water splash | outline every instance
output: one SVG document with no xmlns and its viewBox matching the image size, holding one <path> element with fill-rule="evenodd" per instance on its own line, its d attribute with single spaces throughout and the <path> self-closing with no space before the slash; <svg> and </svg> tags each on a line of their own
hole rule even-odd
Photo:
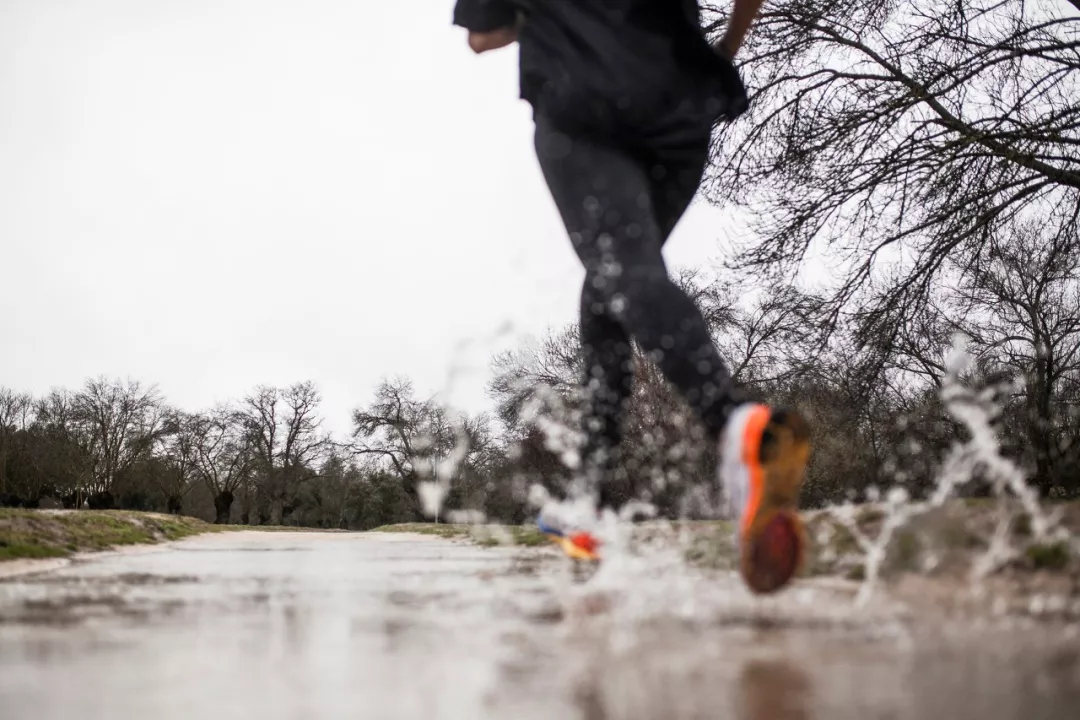
<svg viewBox="0 0 1080 720">
<path fill-rule="evenodd" d="M 434 478 L 419 481 L 417 488 L 422 512 L 437 522 L 445 500 L 451 489 L 452 482 L 466 459 L 471 448 L 471 441 L 466 428 L 464 417 L 459 415 L 454 422 L 454 443 L 443 458 L 425 457 L 417 462 L 417 470 L 422 478 Z M 435 444 L 432 438 L 423 438 L 424 449 L 434 449 Z"/>
<path fill-rule="evenodd" d="M 948 358 L 940 396 L 947 412 L 964 426 L 969 436 L 968 440 L 955 442 L 944 458 L 936 478 L 935 490 L 925 501 L 910 501 L 905 490 L 898 487 L 889 491 L 885 502 L 873 508 L 883 513 L 881 527 L 875 537 L 871 537 L 858 526 L 858 508 L 850 503 L 825 509 L 827 513 L 851 534 L 863 555 L 864 579 L 856 600 L 856 605 L 865 605 L 875 589 L 887 551 L 898 530 L 915 518 L 941 507 L 978 476 L 989 480 L 997 501 L 997 521 L 987 549 L 973 564 L 971 578 L 976 584 L 1020 555 L 1022 551 L 1013 545 L 1010 531 L 1019 514 L 1024 513 L 1030 520 L 1033 543 L 1067 539 L 1067 532 L 1060 524 L 1060 514 L 1046 512 L 1040 504 L 1037 492 L 1027 481 L 1025 474 L 1017 464 L 1003 455 L 992 423 L 998 411 L 996 400 L 1003 388 L 992 386 L 981 389 L 970 388 L 962 379 L 972 362 L 965 337 L 957 335 Z M 1020 509 L 1016 510 L 1014 501 L 1019 501 Z"/>
<path fill-rule="evenodd" d="M 571 470 L 577 470 L 581 464 L 580 451 L 584 444 L 584 433 L 573 428 L 578 426 L 579 414 L 570 410 L 564 398 L 551 386 L 544 384 L 528 387 L 522 384 L 516 389 L 529 393 L 518 414 L 519 420 L 523 425 L 532 425 L 540 431 L 544 438 L 546 449 L 556 454 L 564 466 Z"/>
<path fill-rule="evenodd" d="M 1043 508 L 1036 490 L 1030 485 L 1022 468 L 1003 454 L 994 424 L 999 410 L 997 399 L 1004 388 L 997 386 L 979 388 L 968 382 L 972 361 L 963 338 L 957 337 L 948 358 L 940 396 L 947 413 L 964 427 L 967 438 L 954 442 L 941 460 L 930 496 L 915 502 L 903 487 L 891 487 L 867 504 L 846 503 L 823 510 L 855 540 L 863 577 L 853 601 L 855 606 L 866 609 L 878 586 L 889 552 L 902 527 L 955 499 L 976 479 L 988 480 L 995 499 L 995 526 L 986 549 L 971 567 L 972 586 L 1021 555 L 1025 549 L 1011 531 L 1021 514 L 1030 519 L 1030 543 L 1044 543 L 1068 538 L 1058 515 Z M 589 583 L 594 591 L 613 590 L 629 591 L 634 585 L 632 578 L 641 578 L 677 566 L 683 568 L 668 580 L 674 583 L 687 569 L 686 552 L 695 538 L 686 524 L 664 521 L 649 524 L 669 530 L 665 535 L 676 542 L 641 543 L 636 536 L 635 519 L 655 517 L 656 508 L 648 503 L 628 503 L 618 515 L 609 511 L 598 513 L 591 493 L 583 492 L 580 479 L 568 495 L 557 501 L 540 485 L 530 487 L 530 505 L 561 522 L 593 531 L 605 546 L 605 563 Z M 520 422 L 539 429 L 546 446 L 579 479 L 583 440 L 571 399 L 545 384 L 527 388 L 519 415 Z M 435 505 L 445 499 L 455 465 L 465 457 L 461 445 L 437 466 L 433 487 L 424 491 Z M 513 535 L 493 525 L 484 527 L 484 537 L 506 544 L 514 543 Z M 451 519 L 479 526 L 487 520 L 480 513 L 452 513 Z M 872 530 L 866 528 L 867 512 L 873 512 Z M 672 597 L 678 594 L 674 586 L 666 591 Z"/>
</svg>

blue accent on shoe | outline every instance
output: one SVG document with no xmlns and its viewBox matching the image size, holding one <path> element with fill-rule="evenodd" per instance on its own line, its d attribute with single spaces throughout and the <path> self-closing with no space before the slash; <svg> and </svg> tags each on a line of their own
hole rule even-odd
<svg viewBox="0 0 1080 720">
<path fill-rule="evenodd" d="M 559 537 L 563 537 L 563 532 L 553 527 L 546 524 L 543 519 L 543 514 L 541 513 L 537 518 L 537 524 L 538 528 L 542 533 Z"/>
</svg>

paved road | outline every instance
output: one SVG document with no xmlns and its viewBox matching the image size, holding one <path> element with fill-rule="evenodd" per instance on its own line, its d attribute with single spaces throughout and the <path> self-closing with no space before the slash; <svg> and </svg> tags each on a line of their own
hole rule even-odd
<svg viewBox="0 0 1080 720">
<path fill-rule="evenodd" d="M 1080 702 L 1080 654 L 1075 634 L 1042 626 L 1011 628 L 932 622 L 883 601 L 855 611 L 848 587 L 810 582 L 766 602 L 749 597 L 731 576 L 699 574 L 664 554 L 612 563 L 587 583 L 578 583 L 550 550 L 491 549 L 412 535 L 235 533 L 202 537 L 142 551 L 106 554 L 36 575 L 0 581 L 0 716 L 7 720 L 149 720 L 243 718 L 298 720 L 311 718 L 580 720 L 725 718 L 753 720 L 971 718 L 1075 718 Z"/>
</svg>

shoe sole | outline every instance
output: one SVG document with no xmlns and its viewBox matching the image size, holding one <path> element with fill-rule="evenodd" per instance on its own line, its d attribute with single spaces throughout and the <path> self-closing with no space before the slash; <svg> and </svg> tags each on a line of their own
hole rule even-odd
<svg viewBox="0 0 1080 720">
<path fill-rule="evenodd" d="M 575 560 L 586 561 L 599 561 L 600 559 L 598 554 L 581 547 L 573 542 L 570 538 L 552 534 L 547 534 L 547 537 L 555 544 L 561 548 L 566 555 Z"/>
<path fill-rule="evenodd" d="M 750 409 L 742 430 L 742 463 L 747 471 L 749 495 L 740 522 L 740 573 L 750 590 L 759 594 L 773 593 L 785 587 L 801 569 L 805 561 L 806 535 L 798 510 L 798 502 L 810 453 L 809 431 L 805 420 L 793 411 L 771 410 L 763 405 Z"/>
<path fill-rule="evenodd" d="M 569 536 L 565 535 L 559 530 L 546 524 L 541 520 L 537 520 L 538 529 L 552 542 L 561 548 L 566 555 L 575 560 L 588 561 L 599 561 L 599 556 L 589 545 L 595 547 L 596 543 L 594 539 L 586 533 L 575 533 Z M 582 538 L 582 543 L 575 542 L 575 538 Z"/>
</svg>

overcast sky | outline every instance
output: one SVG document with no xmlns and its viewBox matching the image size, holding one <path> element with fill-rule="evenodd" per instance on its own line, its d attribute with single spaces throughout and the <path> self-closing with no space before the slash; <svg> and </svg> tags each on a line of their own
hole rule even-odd
<svg viewBox="0 0 1080 720">
<path fill-rule="evenodd" d="M 487 358 L 520 336 L 574 320 L 582 275 L 533 156 L 531 108 L 518 99 L 516 48 L 477 58 L 466 49 L 463 31 L 450 25 L 453 1 L 304 0 L 0 0 L 0 385 L 40 393 L 100 374 L 156 382 L 171 403 L 193 410 L 242 395 L 258 383 L 285 384 L 308 378 L 320 385 L 328 427 L 347 431 L 350 408 L 367 401 L 381 375 L 408 374 L 424 394 L 439 392 L 468 411 L 486 409 Z M 718 258 L 732 224 L 714 209 L 698 202 L 670 240 L 666 256 L 673 265 L 708 265 Z"/>
</svg>

